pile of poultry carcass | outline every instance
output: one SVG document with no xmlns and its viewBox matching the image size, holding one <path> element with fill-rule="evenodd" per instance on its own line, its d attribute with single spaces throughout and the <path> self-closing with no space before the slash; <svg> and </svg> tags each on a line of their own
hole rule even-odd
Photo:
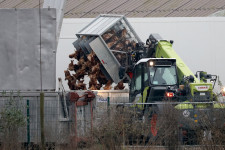
<svg viewBox="0 0 225 150">
<path fill-rule="evenodd" d="M 72 59 L 70 65 L 69 63 L 68 69 L 64 71 L 65 73 L 65 80 L 68 80 L 68 85 L 71 91 L 72 90 L 86 90 L 87 86 L 84 82 L 84 76 L 87 75 L 90 79 L 88 89 L 91 90 L 99 90 L 103 88 L 104 90 L 108 90 L 112 89 L 112 85 L 113 81 L 112 80 L 108 80 L 102 72 L 100 68 L 101 63 L 100 62 L 96 55 L 93 51 L 89 54 L 86 56 L 81 49 L 74 51 L 74 53 L 69 55 L 69 59 L 70 57 Z M 114 30 L 109 30 L 105 33 L 102 36 L 109 49 L 110 49 L 122 66 L 126 66 L 126 53 L 136 49 L 136 43 L 135 41 L 131 41 L 127 39 L 127 31 L 125 28 L 116 33 Z M 114 88 L 114 90 L 121 90 L 125 88 L 123 81 L 120 81 Z M 76 64 L 74 64 L 74 59 L 75 59 L 79 62 Z"/>
<path fill-rule="evenodd" d="M 123 28 L 123 29 L 119 31 L 116 34 L 115 30 L 112 29 L 107 31 L 107 32 L 102 35 L 102 37 L 110 50 L 111 50 L 114 55 L 123 67 L 124 66 L 126 65 L 127 58 L 127 56 L 126 54 L 131 52 L 137 49 L 137 44 L 134 40 L 130 40 L 130 36 L 126 29 L 127 28 Z"/>
<path fill-rule="evenodd" d="M 93 51 L 86 57 L 83 53 L 82 50 L 78 50 L 68 56 L 70 57 L 68 58 L 75 59 L 79 62 L 76 64 L 74 64 L 74 60 L 71 60 L 71 62 L 68 67 L 68 69 L 64 71 L 65 73 L 65 80 L 68 80 L 68 85 L 71 91 L 72 90 L 86 90 L 87 88 L 85 83 L 84 82 L 84 76 L 87 75 L 88 75 L 90 79 L 88 89 L 91 90 L 99 90 L 103 87 L 104 90 L 110 90 L 112 87 L 112 81 L 107 79 L 104 75 L 100 69 L 100 62 Z M 123 81 L 122 80 L 119 84 L 113 88 L 116 90 L 120 90 L 124 89 Z"/>
</svg>

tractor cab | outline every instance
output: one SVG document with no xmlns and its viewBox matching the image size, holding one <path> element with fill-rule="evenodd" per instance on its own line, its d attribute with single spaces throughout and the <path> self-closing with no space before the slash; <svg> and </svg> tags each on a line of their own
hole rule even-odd
<svg viewBox="0 0 225 150">
<path fill-rule="evenodd" d="M 146 102 L 146 99 L 149 95 L 151 101 L 158 101 L 162 100 L 164 96 L 171 97 L 175 96 L 174 95 L 175 89 L 177 89 L 178 85 L 178 80 L 176 64 L 176 59 L 154 58 L 146 58 L 139 61 L 138 61 L 134 68 L 133 72 L 133 76 L 130 87 L 130 102 L 139 101 L 138 97 L 142 97 L 142 101 L 141 102 Z"/>
</svg>

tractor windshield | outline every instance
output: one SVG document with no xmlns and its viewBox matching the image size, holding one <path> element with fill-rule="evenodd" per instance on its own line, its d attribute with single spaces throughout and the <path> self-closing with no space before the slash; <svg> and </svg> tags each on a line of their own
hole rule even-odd
<svg viewBox="0 0 225 150">
<path fill-rule="evenodd" d="M 149 67 L 150 69 L 150 78 L 151 84 L 156 85 L 173 85 L 177 84 L 177 81 L 176 70 L 175 66 L 165 67 L 158 67 L 154 66 L 156 67 Z"/>
</svg>

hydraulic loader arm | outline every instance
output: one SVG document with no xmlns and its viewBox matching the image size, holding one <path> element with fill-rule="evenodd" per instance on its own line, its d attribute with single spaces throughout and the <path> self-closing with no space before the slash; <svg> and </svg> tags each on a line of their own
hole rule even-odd
<svg viewBox="0 0 225 150">
<path fill-rule="evenodd" d="M 179 82 L 181 82 L 184 76 L 191 76 L 194 78 L 194 82 L 197 83 L 201 82 L 195 77 L 195 76 L 189 68 L 178 55 L 172 47 L 172 43 L 174 42 L 170 41 L 162 40 L 162 38 L 157 34 L 151 34 L 147 43 L 151 44 L 148 46 L 150 47 L 149 50 L 148 54 L 152 55 L 147 57 L 164 58 L 174 58 L 176 59 L 176 63 L 178 72 L 178 76 Z"/>
<path fill-rule="evenodd" d="M 157 34 L 151 34 L 149 38 L 146 43 L 148 45 L 148 49 L 147 50 L 146 49 L 147 57 L 164 58 L 175 58 L 176 62 L 178 78 L 179 85 L 185 85 L 186 94 L 187 93 L 189 93 L 192 97 L 191 99 L 194 101 L 205 101 L 212 100 L 214 96 L 213 91 L 213 87 L 212 83 L 207 83 L 207 79 L 211 79 L 212 75 L 205 74 L 205 72 L 200 71 L 200 80 L 196 77 L 189 68 L 178 55 L 172 47 L 173 41 L 168 41 L 164 40 Z M 201 95 L 206 95 L 204 96 L 199 96 Z"/>
</svg>

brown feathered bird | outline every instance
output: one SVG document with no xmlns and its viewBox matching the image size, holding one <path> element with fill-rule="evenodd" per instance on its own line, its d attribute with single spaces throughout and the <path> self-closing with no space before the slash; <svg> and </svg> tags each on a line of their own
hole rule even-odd
<svg viewBox="0 0 225 150">
<path fill-rule="evenodd" d="M 90 54 L 87 56 L 88 60 L 92 62 L 93 60 L 94 62 L 94 58 L 96 54 L 95 54 L 93 50 L 92 50 Z"/>
<path fill-rule="evenodd" d="M 74 58 L 78 60 L 78 62 L 83 55 L 83 51 L 80 49 L 78 50 L 76 50 L 74 54 Z"/>
<path fill-rule="evenodd" d="M 136 49 L 137 47 L 137 43 L 135 41 L 131 41 L 131 45 L 132 49 Z"/>
<path fill-rule="evenodd" d="M 114 90 L 123 90 L 125 87 L 123 83 L 123 81 L 120 81 L 114 88 Z"/>
<path fill-rule="evenodd" d="M 80 66 L 76 64 L 74 66 L 74 70 L 76 73 L 78 69 L 79 70 L 81 66 Z"/>
<path fill-rule="evenodd" d="M 114 42 L 118 42 L 119 38 L 118 36 L 113 36 L 112 38 Z"/>
<path fill-rule="evenodd" d="M 91 87 L 89 87 L 89 90 L 98 90 L 95 85 L 91 85 Z"/>
<path fill-rule="evenodd" d="M 78 66 L 82 66 L 83 65 L 85 61 L 84 56 L 83 56 L 79 59 L 78 64 Z"/>
<path fill-rule="evenodd" d="M 97 63 L 96 65 L 91 68 L 91 74 L 95 74 L 95 73 L 100 71 L 100 63 Z"/>
<path fill-rule="evenodd" d="M 74 63 L 73 65 L 74 60 L 71 60 L 71 62 L 68 67 L 68 70 L 73 71 L 74 71 Z"/>
<path fill-rule="evenodd" d="M 92 74 L 88 77 L 90 77 L 89 85 L 89 89 L 92 90 L 97 90 L 97 74 Z"/>
<path fill-rule="evenodd" d="M 100 90 L 102 86 L 102 84 L 97 84 L 96 86 L 97 90 Z"/>
<path fill-rule="evenodd" d="M 76 79 L 72 79 L 74 80 L 70 80 L 68 81 L 68 85 L 70 89 L 71 90 L 77 90 L 76 87 Z"/>
<path fill-rule="evenodd" d="M 91 69 L 92 65 L 91 61 L 86 61 L 84 64 L 86 72 L 88 72 L 88 75 L 90 71 L 91 73 Z"/>
<path fill-rule="evenodd" d="M 114 49 L 116 50 L 120 50 L 124 48 L 124 44 L 120 42 L 120 43 L 117 44 Z"/>
<path fill-rule="evenodd" d="M 74 60 L 71 60 L 68 69 L 64 71 L 65 73 L 65 80 L 68 80 L 68 83 L 70 90 L 87 90 L 86 85 L 83 80 L 85 75 L 89 75 L 90 80 L 89 83 L 89 89 L 92 90 L 100 90 L 104 84 L 103 90 L 110 90 L 112 87 L 112 81 L 107 79 L 100 69 L 101 63 L 96 55 L 93 50 L 87 57 L 86 57 L 80 48 L 79 50 L 75 51 L 76 52 L 68 56 L 72 59 L 74 58 L 78 60 L 78 64 L 73 64 Z M 116 43 L 117 43 L 118 37 L 114 35 L 114 36 L 111 34 L 115 34 L 111 31 L 107 33 L 109 36 L 113 36 L 110 40 L 110 41 L 112 45 Z M 122 42 L 118 43 L 115 47 L 115 49 L 124 49 L 123 47 L 127 44 L 125 40 Z M 120 89 L 124 89 L 124 86 L 122 80 L 119 84 L 113 88 L 117 90 Z M 117 58 L 119 60 L 122 62 L 123 58 L 123 54 L 118 53 L 114 53 L 114 54 Z M 126 32 L 125 28 L 121 33 L 124 37 L 127 31 Z M 71 76 L 70 71 L 76 71 L 74 72 L 76 73 Z M 132 45 L 129 42 L 130 46 Z M 109 47 L 111 47 L 110 44 Z M 125 58 L 124 61 L 126 60 Z"/>
<path fill-rule="evenodd" d="M 121 36 L 122 38 L 126 38 L 127 32 L 126 28 L 125 27 L 122 31 Z"/>
<path fill-rule="evenodd" d="M 111 33 L 106 33 L 102 35 L 102 37 L 104 40 L 105 41 L 106 41 L 112 37 L 114 35 Z"/>
<path fill-rule="evenodd" d="M 108 43 L 107 44 L 108 48 L 111 48 L 114 44 L 116 42 L 113 41 Z"/>
<path fill-rule="evenodd" d="M 79 80 L 82 78 L 84 78 L 84 75 L 87 75 L 86 71 L 84 70 L 86 69 L 80 69 L 76 71 L 75 78 Z"/>
<path fill-rule="evenodd" d="M 112 88 L 111 84 L 112 86 L 112 82 L 113 81 L 109 80 L 108 81 L 103 89 L 106 90 L 110 90 Z"/>
<path fill-rule="evenodd" d="M 75 52 L 71 54 L 70 53 L 69 58 L 73 59 L 71 58 L 75 58 L 76 52 Z"/>
<path fill-rule="evenodd" d="M 70 70 L 64 70 L 65 78 L 65 80 L 68 80 L 69 79 L 71 75 L 69 71 Z"/>
<path fill-rule="evenodd" d="M 97 84 L 97 74 L 92 74 L 88 77 L 90 77 L 89 86 L 90 88 L 93 84 L 95 87 Z"/>
<path fill-rule="evenodd" d="M 87 84 L 82 83 L 85 81 L 83 80 L 79 80 L 77 86 L 78 90 L 87 90 L 86 85 Z"/>
<path fill-rule="evenodd" d="M 101 70 L 98 74 L 97 79 L 98 80 L 100 84 L 106 84 L 108 80 L 102 72 Z"/>
<path fill-rule="evenodd" d="M 126 46 L 128 46 L 132 43 L 128 40 L 124 40 L 126 41 L 124 42 Z"/>
<path fill-rule="evenodd" d="M 107 32 L 102 35 L 102 37 L 105 41 L 111 38 L 115 33 L 115 31 L 113 30 L 108 30 Z"/>
</svg>

